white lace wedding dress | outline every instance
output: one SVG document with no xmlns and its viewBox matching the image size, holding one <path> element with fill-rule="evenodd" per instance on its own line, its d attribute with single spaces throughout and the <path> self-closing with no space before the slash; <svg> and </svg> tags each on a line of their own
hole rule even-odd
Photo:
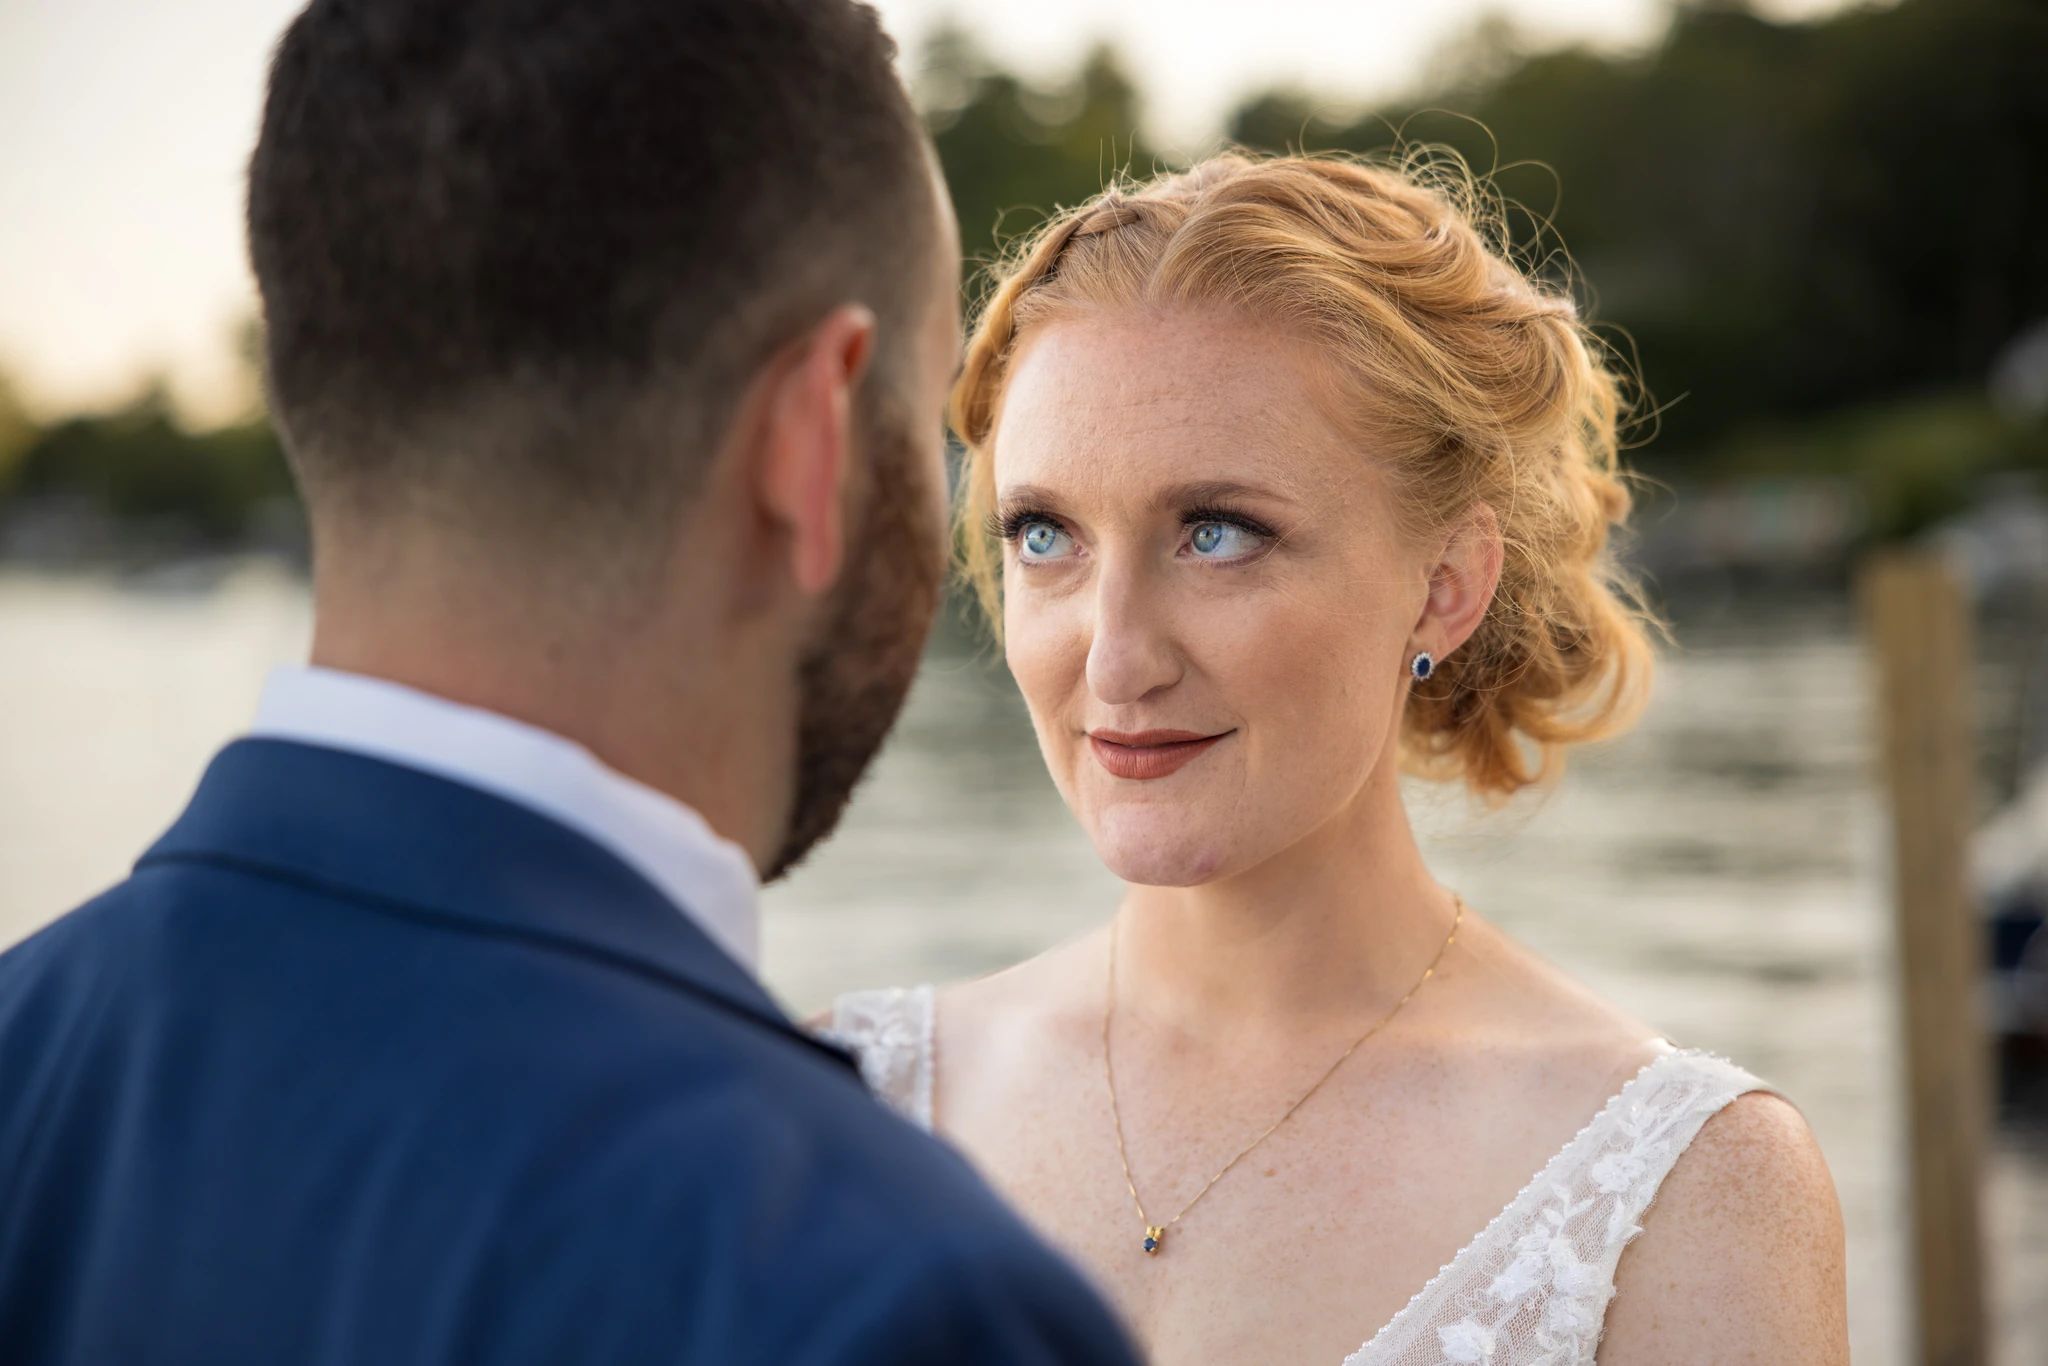
<svg viewBox="0 0 2048 1366">
<path fill-rule="evenodd" d="M 1480 1232 L 1341 1366 L 1593 1366 L 1618 1261 L 1670 1168 L 1706 1121 L 1733 1098 L 1768 1085 L 1723 1057 L 1682 1047 L 1659 1055 L 1628 1081 Z M 827 1035 L 856 1053 L 871 1089 L 910 1119 L 930 1129 L 934 1067 L 932 986 L 844 994 L 835 1003 Z"/>
</svg>

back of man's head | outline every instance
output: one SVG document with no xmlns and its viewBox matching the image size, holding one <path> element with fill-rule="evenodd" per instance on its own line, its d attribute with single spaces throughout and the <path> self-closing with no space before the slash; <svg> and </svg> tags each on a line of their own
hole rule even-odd
<svg viewBox="0 0 2048 1366">
<path fill-rule="evenodd" d="M 862 384 L 889 389 L 908 365 L 938 246 L 926 146 L 891 64 L 895 49 L 866 5 L 835 0 L 313 0 L 281 40 L 248 189 L 249 244 L 266 312 L 271 402 L 319 535 L 424 522 L 518 556 L 588 565 L 593 554 L 648 565 L 662 552 L 731 419 L 745 379 L 780 343 L 841 301 L 863 302 L 877 315 L 876 347 Z"/>
</svg>

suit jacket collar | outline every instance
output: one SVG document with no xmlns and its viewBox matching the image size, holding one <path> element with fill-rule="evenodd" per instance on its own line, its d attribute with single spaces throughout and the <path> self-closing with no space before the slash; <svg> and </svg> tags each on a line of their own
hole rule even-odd
<svg viewBox="0 0 2048 1366">
<path fill-rule="evenodd" d="M 648 880 L 600 844 L 526 807 L 447 779 L 367 756 L 290 741 L 244 738 L 217 754 L 186 811 L 138 863 L 138 869 L 169 862 L 218 863 L 319 887 L 375 908 L 475 933 L 518 937 L 558 951 L 607 960 L 623 969 L 648 973 L 851 1065 L 848 1055 L 797 1027 L 760 984 Z"/>
<path fill-rule="evenodd" d="M 759 888 L 753 863 L 740 847 L 717 834 L 696 810 L 613 769 L 571 739 L 512 717 L 377 677 L 307 665 L 274 668 L 266 685 L 251 735 L 347 751 L 387 760 L 504 797 L 592 838 L 620 857 L 694 917 L 716 943 L 752 973 L 759 968 Z"/>
</svg>

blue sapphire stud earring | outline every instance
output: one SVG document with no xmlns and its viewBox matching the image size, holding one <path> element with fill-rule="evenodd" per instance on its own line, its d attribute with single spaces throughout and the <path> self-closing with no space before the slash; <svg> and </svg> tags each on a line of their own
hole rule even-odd
<svg viewBox="0 0 2048 1366">
<path fill-rule="evenodd" d="M 1417 681 L 1429 678 L 1433 672 L 1434 664 L 1433 658 L 1428 651 L 1419 651 L 1411 661 L 1411 674 Z"/>
</svg>

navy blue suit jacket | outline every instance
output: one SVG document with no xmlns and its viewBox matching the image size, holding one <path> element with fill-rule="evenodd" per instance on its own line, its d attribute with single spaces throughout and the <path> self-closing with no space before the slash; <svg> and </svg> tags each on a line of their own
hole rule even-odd
<svg viewBox="0 0 2048 1366">
<path fill-rule="evenodd" d="M 848 1057 L 806 1035 L 670 901 L 606 849 L 527 808 L 419 771 L 338 751 L 274 740 L 241 740 L 217 756 L 188 810 L 123 883 L 0 957 L 0 1362 L 86 1364 L 718 1363 L 1129 1362 L 1122 1332 L 1068 1264 L 1035 1241 L 951 1150 L 902 1123 L 866 1094 Z"/>
</svg>

